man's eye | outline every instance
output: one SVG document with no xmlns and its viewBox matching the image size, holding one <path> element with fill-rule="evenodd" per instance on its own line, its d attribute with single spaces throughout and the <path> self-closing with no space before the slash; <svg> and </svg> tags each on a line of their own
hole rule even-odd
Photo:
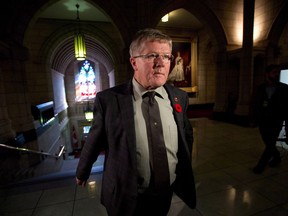
<svg viewBox="0 0 288 216">
<path fill-rule="evenodd" d="M 158 57 L 158 54 L 150 54 L 146 56 L 148 57 L 146 58 L 150 59 L 154 59 Z"/>
<path fill-rule="evenodd" d="M 163 59 L 170 60 L 171 56 L 170 58 L 170 55 L 166 55 L 168 54 L 164 55 L 163 54 Z"/>
</svg>

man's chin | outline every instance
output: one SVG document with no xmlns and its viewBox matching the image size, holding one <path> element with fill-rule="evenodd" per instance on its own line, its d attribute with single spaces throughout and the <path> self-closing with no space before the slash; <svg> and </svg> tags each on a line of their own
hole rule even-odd
<svg viewBox="0 0 288 216">
<path fill-rule="evenodd" d="M 153 86 L 153 88 L 157 88 L 164 85 L 166 82 L 166 80 L 164 80 L 158 81 L 160 80 L 153 82 L 151 86 Z"/>
</svg>

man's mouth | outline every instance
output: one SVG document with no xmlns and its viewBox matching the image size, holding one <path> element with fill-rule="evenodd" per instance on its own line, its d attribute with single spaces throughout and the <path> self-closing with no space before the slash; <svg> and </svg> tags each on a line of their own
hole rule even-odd
<svg viewBox="0 0 288 216">
<path fill-rule="evenodd" d="M 155 72 L 152 74 L 157 76 L 160 75 L 164 75 L 164 73 L 159 72 Z"/>
</svg>

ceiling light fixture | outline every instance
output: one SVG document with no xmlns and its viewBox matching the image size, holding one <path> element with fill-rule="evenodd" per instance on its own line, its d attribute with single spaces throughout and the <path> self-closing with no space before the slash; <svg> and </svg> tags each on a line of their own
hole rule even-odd
<svg viewBox="0 0 288 216">
<path fill-rule="evenodd" d="M 81 61 L 86 59 L 86 50 L 85 39 L 84 35 L 80 30 L 79 24 L 77 27 L 76 35 L 75 33 L 74 40 L 75 56 L 77 60 Z M 77 12 L 77 22 L 79 22 L 79 4 L 76 4 Z"/>
</svg>

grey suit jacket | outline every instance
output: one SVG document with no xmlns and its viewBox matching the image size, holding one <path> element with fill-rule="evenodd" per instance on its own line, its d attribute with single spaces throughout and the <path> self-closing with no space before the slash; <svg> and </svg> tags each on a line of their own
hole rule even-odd
<svg viewBox="0 0 288 216">
<path fill-rule="evenodd" d="M 117 86 L 98 93 L 95 100 L 94 107 L 94 120 L 85 144 L 83 148 L 77 169 L 76 174 L 79 179 L 84 180 L 88 179 L 93 165 L 101 151 L 105 150 L 105 156 L 101 196 L 101 202 L 106 208 L 110 216 L 111 215 L 125 216 L 132 215 L 136 204 L 137 192 L 136 141 L 135 135 L 133 103 L 132 98 L 133 91 L 132 86 L 132 80 L 128 83 Z M 176 169 L 176 179 L 173 185 L 174 192 L 191 208 L 195 208 L 196 202 L 196 197 L 194 177 L 191 162 L 191 157 L 193 138 L 193 131 L 186 115 L 186 111 L 188 106 L 188 98 L 187 93 L 170 85 L 164 85 L 169 96 L 178 130 L 178 163 Z M 183 110 L 175 108 L 175 104 L 180 104 Z"/>
</svg>

